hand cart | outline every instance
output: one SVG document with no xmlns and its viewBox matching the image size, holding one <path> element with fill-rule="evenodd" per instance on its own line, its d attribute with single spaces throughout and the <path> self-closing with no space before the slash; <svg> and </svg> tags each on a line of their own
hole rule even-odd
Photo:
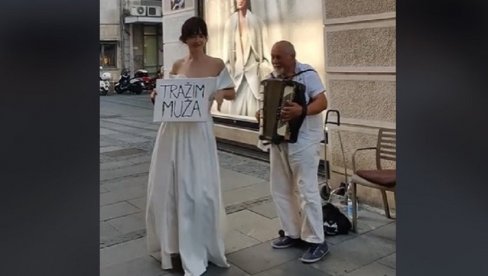
<svg viewBox="0 0 488 276">
<path fill-rule="evenodd" d="M 340 129 L 337 129 L 338 137 L 342 155 L 343 159 L 344 173 L 344 182 L 341 182 L 340 186 L 336 189 L 332 190 L 329 184 L 330 176 L 330 166 L 329 161 L 327 158 L 327 147 L 329 140 L 328 129 L 327 125 L 332 124 L 340 126 L 340 114 L 338 110 L 327 110 L 325 118 L 324 127 L 324 134 L 325 140 L 324 147 L 324 162 L 325 180 L 320 186 L 320 196 L 324 201 L 329 202 L 332 200 L 332 195 L 344 197 L 348 188 L 348 183 L 347 164 L 344 150 L 341 135 Z M 329 115 L 334 112 L 336 115 L 335 122 L 333 119 L 329 119 Z"/>
</svg>

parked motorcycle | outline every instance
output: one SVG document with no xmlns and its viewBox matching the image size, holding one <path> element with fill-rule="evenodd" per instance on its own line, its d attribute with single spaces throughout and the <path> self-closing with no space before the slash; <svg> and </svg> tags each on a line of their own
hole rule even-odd
<svg viewBox="0 0 488 276">
<path fill-rule="evenodd" d="M 135 72 L 134 77 L 140 78 L 144 83 L 146 91 L 147 90 L 151 90 L 155 87 L 156 77 L 150 77 L 147 70 L 141 69 L 140 69 Z"/>
<path fill-rule="evenodd" d="M 106 81 L 103 80 L 101 76 L 100 78 L 100 84 L 99 95 L 106 96 L 108 93 L 109 87 L 106 82 Z"/>
<path fill-rule="evenodd" d="M 110 73 L 106 72 L 105 72 L 101 74 L 99 78 L 100 78 L 100 86 L 99 95 L 101 95 L 106 96 L 108 93 L 110 85 L 111 75 Z M 99 68 L 102 69 L 102 68 L 103 67 Z"/>
<path fill-rule="evenodd" d="M 132 92 L 136 94 L 141 94 L 142 92 L 145 88 L 144 81 L 139 77 L 134 76 L 132 79 L 130 76 L 130 72 L 126 70 L 124 70 L 121 74 L 119 81 L 115 84 L 114 89 L 116 93 L 121 94 L 127 91 Z"/>
</svg>

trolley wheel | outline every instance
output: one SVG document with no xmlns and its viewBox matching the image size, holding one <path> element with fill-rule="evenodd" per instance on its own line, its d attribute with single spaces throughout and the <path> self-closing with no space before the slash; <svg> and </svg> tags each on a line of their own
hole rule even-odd
<svg viewBox="0 0 488 276">
<path fill-rule="evenodd" d="M 331 191 L 331 190 L 328 184 L 326 183 L 320 187 L 320 195 L 323 200 L 328 201 L 330 199 Z"/>
</svg>

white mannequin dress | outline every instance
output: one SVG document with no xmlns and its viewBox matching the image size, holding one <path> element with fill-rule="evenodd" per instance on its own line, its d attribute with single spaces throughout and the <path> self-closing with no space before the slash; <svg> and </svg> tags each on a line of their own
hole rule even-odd
<svg viewBox="0 0 488 276">
<path fill-rule="evenodd" d="M 159 129 L 155 143 L 149 172 L 146 217 L 147 235 L 147 242 L 149 254 L 160 260 L 162 269 L 172 269 L 171 254 L 179 252 L 186 275 L 200 275 L 204 273 L 209 261 L 218 266 L 225 267 L 229 266 L 226 259 L 223 238 L 223 227 L 225 216 L 221 195 L 219 166 L 216 143 L 213 128 L 212 116 L 205 122 L 162 123 Z M 225 67 L 217 77 L 217 90 L 234 86 L 233 81 Z M 213 93 L 208 99 L 213 101 Z"/>
</svg>

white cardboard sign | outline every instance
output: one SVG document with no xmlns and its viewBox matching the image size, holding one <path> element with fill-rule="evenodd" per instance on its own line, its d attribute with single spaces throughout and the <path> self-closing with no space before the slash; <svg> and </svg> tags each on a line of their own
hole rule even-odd
<svg viewBox="0 0 488 276">
<path fill-rule="evenodd" d="M 156 83 L 156 90 L 157 94 L 154 106 L 153 122 L 196 122 L 207 121 L 209 114 L 209 96 L 215 91 L 216 83 L 216 77 L 209 78 L 186 78 L 164 79 L 158 79 Z"/>
</svg>

